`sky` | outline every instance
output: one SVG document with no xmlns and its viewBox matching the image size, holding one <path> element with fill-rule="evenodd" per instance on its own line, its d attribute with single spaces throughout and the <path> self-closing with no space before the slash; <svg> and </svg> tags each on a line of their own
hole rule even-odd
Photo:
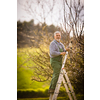
<svg viewBox="0 0 100 100">
<path fill-rule="evenodd" d="M 36 4 L 35 0 L 34 1 L 33 6 L 31 3 L 33 11 L 37 10 L 36 11 L 36 13 L 31 15 L 26 12 L 23 8 L 25 8 L 22 6 L 26 4 L 25 1 L 27 0 L 20 0 L 22 1 L 18 0 L 17 1 L 17 22 L 18 20 L 23 21 L 31 21 L 29 20 L 34 19 L 35 24 L 37 24 L 39 22 L 37 19 L 41 20 L 39 21 L 41 22 L 43 22 L 43 19 L 40 19 L 44 16 L 45 16 L 47 24 L 49 25 L 53 23 L 53 24 L 58 25 L 56 24 L 60 23 L 61 19 L 60 21 L 59 16 L 62 17 L 63 13 L 61 10 L 59 13 L 59 7 L 61 9 L 62 8 L 62 4 L 60 3 L 63 3 L 59 1 L 61 0 L 56 1 L 55 5 L 53 11 L 52 9 L 52 14 L 51 12 L 49 13 L 48 13 L 50 8 L 51 8 L 53 4 L 52 0 L 51 0 L 48 4 L 48 0 L 43 0 L 47 2 L 47 3 L 44 3 L 45 7 L 44 5 L 44 9 L 41 9 L 41 6 L 39 6 L 43 3 L 41 1 L 40 5 L 37 5 L 37 2 Z M 44 11 L 45 13 L 43 16 L 42 12 Z M 40 14 L 42 15 L 39 15 Z"/>
<path fill-rule="evenodd" d="M 27 13 L 21 8 L 23 8 L 21 4 L 20 4 L 19 0 L 17 0 L 17 22 L 18 20 L 22 21 L 27 20 L 25 21 L 30 21 L 31 17 L 30 19 L 31 16 L 29 17 Z M 20 2 L 23 3 L 25 2 L 22 0 L 24 2 Z"/>
<path fill-rule="evenodd" d="M 33 0 L 33 3 L 32 1 L 31 3 L 32 0 L 28 0 L 28 2 L 29 3 L 27 4 L 26 3 L 27 0 L 17 0 L 17 22 L 18 20 L 23 21 L 31 21 L 29 20 L 34 19 L 34 23 L 36 24 L 42 22 L 42 23 L 44 22 L 44 18 L 45 18 L 45 22 L 49 25 L 54 24 L 56 27 L 57 25 L 60 26 L 64 21 L 64 17 L 63 19 L 64 13 L 64 9 L 63 11 L 64 7 L 63 4 L 63 0 Z M 27 7 L 29 6 L 26 6 L 29 4 L 31 6 L 32 10 L 32 11 Z M 83 2 L 84 2 L 84 0 L 80 0 Z M 39 2 L 37 4 L 37 1 L 41 1 Z M 29 12 L 31 11 L 31 16 Z M 51 12 L 48 11 L 51 9 Z M 42 6 L 43 3 L 43 8 Z M 53 5 L 53 10 L 52 8 Z M 71 0 L 67 0 L 69 1 Z M 67 10 L 66 12 L 68 12 Z"/>
</svg>

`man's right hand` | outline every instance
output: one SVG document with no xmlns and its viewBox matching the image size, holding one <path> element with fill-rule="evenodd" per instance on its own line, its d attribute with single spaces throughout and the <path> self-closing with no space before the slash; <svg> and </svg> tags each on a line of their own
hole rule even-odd
<svg viewBox="0 0 100 100">
<path fill-rule="evenodd" d="M 66 53 L 67 52 L 62 52 L 59 54 L 64 56 Z"/>
</svg>

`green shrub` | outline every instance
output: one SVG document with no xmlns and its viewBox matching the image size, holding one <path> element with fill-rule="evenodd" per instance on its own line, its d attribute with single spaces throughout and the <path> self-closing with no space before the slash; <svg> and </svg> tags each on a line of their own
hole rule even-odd
<svg viewBox="0 0 100 100">
<path fill-rule="evenodd" d="M 41 91 L 36 91 L 32 90 L 30 91 L 28 90 L 24 91 L 18 90 L 17 93 L 17 98 L 32 98 L 45 97 L 49 97 L 48 90 L 44 91 L 45 92 Z"/>
<path fill-rule="evenodd" d="M 48 100 L 49 97 L 49 95 L 48 90 L 42 91 L 40 91 L 28 90 L 24 91 L 18 90 L 17 93 L 17 98 L 26 98 L 25 100 Z M 69 98 L 66 92 L 62 90 L 60 90 L 60 92 L 58 96 L 57 100 L 69 100 Z M 84 100 L 84 95 L 78 94 L 76 96 L 77 100 Z M 19 100 L 23 100 L 25 99 L 17 99 Z M 27 99 L 28 98 L 33 98 L 31 99 Z M 48 98 L 46 98 L 47 96 Z M 36 99 L 36 98 L 37 98 L 38 99 Z"/>
</svg>

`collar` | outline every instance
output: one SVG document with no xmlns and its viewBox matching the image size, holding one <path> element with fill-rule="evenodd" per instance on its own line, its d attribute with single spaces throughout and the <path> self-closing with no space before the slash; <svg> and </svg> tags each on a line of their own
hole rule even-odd
<svg viewBox="0 0 100 100">
<path fill-rule="evenodd" d="M 54 42 L 59 43 L 61 42 L 59 42 L 54 39 Z"/>
</svg>

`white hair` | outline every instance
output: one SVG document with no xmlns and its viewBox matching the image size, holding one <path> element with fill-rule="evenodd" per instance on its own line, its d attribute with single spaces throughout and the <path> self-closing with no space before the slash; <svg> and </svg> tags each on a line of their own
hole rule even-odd
<svg viewBox="0 0 100 100">
<path fill-rule="evenodd" d="M 58 31 L 56 31 L 55 33 L 54 31 L 54 37 L 58 32 L 61 36 L 61 33 Z"/>
</svg>

